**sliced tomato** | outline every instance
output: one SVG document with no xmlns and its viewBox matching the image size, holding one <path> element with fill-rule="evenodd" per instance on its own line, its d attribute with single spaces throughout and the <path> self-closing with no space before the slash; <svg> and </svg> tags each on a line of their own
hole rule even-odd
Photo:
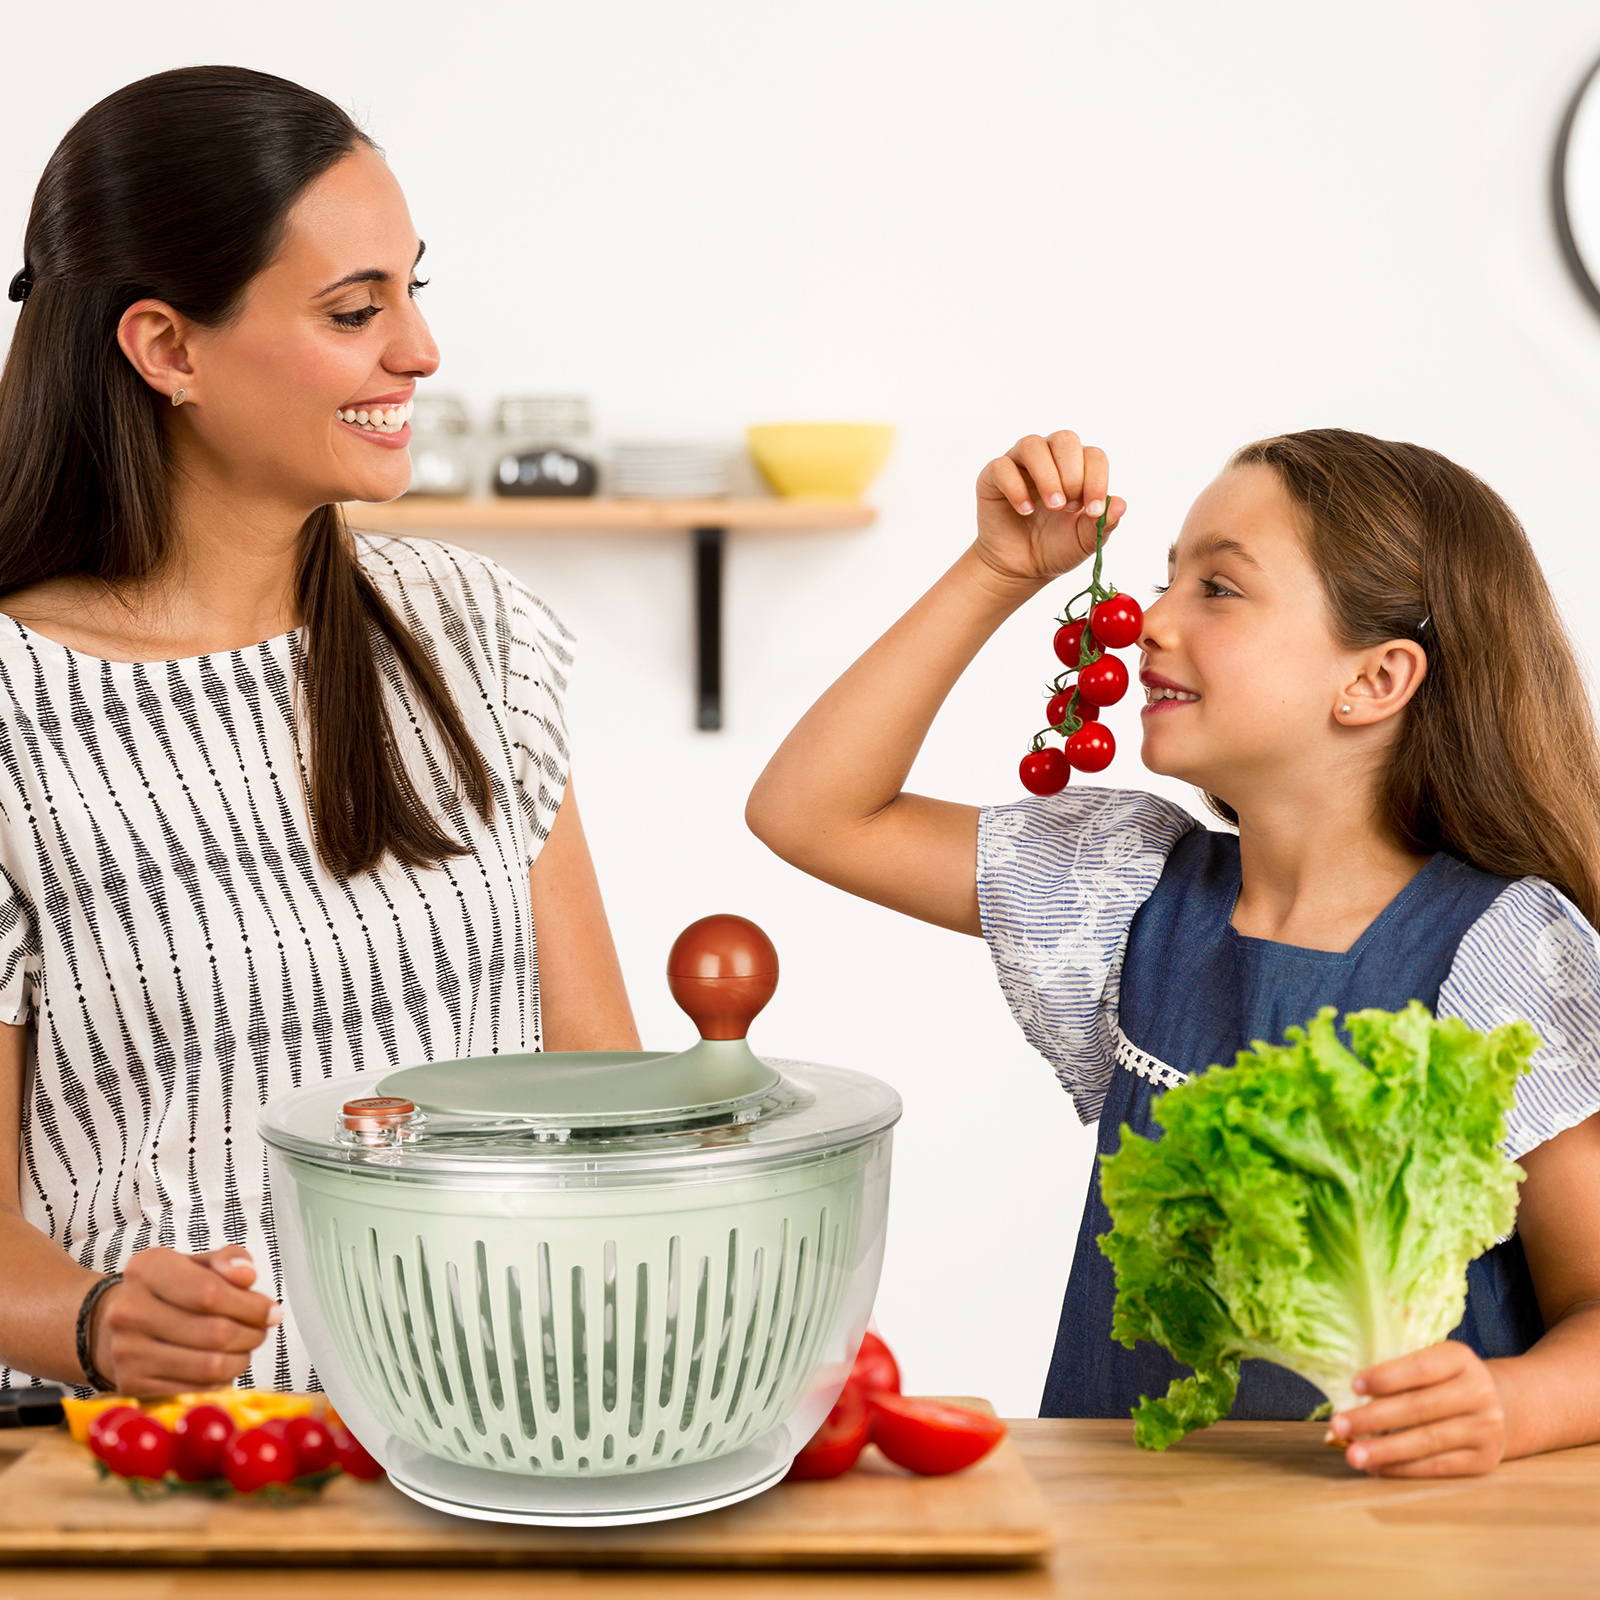
<svg viewBox="0 0 1600 1600">
<path fill-rule="evenodd" d="M 865 1394 L 887 1391 L 898 1394 L 901 1388 L 901 1378 L 896 1360 L 883 1340 L 870 1331 L 865 1334 L 848 1381 Z"/>
<path fill-rule="evenodd" d="M 847 1381 L 836 1403 L 816 1433 L 797 1455 L 787 1475 L 788 1480 L 824 1479 L 836 1477 L 851 1469 L 869 1440 L 870 1426 L 867 1399 L 853 1382 Z"/>
<path fill-rule="evenodd" d="M 898 1465 L 922 1475 L 943 1475 L 963 1470 L 985 1456 L 1005 1437 L 1007 1426 L 997 1418 L 948 1404 L 879 1392 L 868 1397 L 871 1439 L 883 1454 Z"/>
</svg>

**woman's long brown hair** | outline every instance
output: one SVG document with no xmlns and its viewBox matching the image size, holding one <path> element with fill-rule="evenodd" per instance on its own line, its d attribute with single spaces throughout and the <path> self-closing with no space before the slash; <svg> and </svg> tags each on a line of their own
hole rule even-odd
<svg viewBox="0 0 1600 1600">
<path fill-rule="evenodd" d="M 1337 429 L 1315 429 L 1260 441 L 1235 453 L 1231 465 L 1270 467 L 1305 514 L 1307 552 L 1323 583 L 1335 633 L 1344 649 L 1365 650 L 1395 639 L 1416 639 L 1427 653 L 1428 671 L 1403 716 L 1379 793 L 1382 819 L 1398 840 L 1418 852 L 1444 851 L 1485 872 L 1511 877 L 1540 876 L 1561 890 L 1593 924 L 1600 925 L 1600 757 L 1594 717 L 1575 653 L 1524 529 L 1504 501 L 1473 474 L 1431 450 Z M 1237 822 L 1231 807 L 1207 795 L 1218 815 Z"/>
<path fill-rule="evenodd" d="M 172 557 L 172 462 L 161 397 L 146 385 L 119 349 L 116 334 L 122 312 L 137 299 L 158 298 L 204 326 L 222 325 L 239 310 L 249 283 L 279 248 L 289 210 L 309 184 L 370 139 L 330 100 L 287 80 L 237 67 L 197 67 L 167 72 L 132 83 L 91 108 L 62 139 L 41 177 L 26 230 L 23 273 L 31 283 L 0 378 L 0 597 L 57 575 L 80 574 L 114 586 L 159 575 Z M 360 567 L 337 506 L 313 512 L 301 531 L 296 587 L 304 639 L 301 670 L 313 834 L 323 864 L 344 876 L 370 870 L 390 855 L 419 868 L 465 852 L 417 795 L 394 741 L 378 652 L 392 652 L 441 733 L 459 783 L 480 816 L 491 804 L 488 771 L 444 679 Z"/>
</svg>

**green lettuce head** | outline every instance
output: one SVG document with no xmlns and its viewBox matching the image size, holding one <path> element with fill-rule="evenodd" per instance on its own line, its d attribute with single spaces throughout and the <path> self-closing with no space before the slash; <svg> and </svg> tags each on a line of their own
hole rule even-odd
<svg viewBox="0 0 1600 1600">
<path fill-rule="evenodd" d="M 1356 1403 L 1350 1381 L 1365 1367 L 1442 1341 L 1464 1315 L 1467 1263 L 1513 1229 L 1521 1171 L 1500 1150 L 1515 1083 L 1541 1041 L 1525 1022 L 1512 1022 L 1483 1034 L 1414 1002 L 1397 1013 L 1366 1009 L 1344 1019 L 1353 1050 L 1340 1043 L 1331 1006 L 1276 1047 L 1264 1044 L 1169 1091 L 1153 1107 L 1165 1137 L 1150 1141 L 1124 1129 L 1120 1150 L 1101 1159 L 1102 1192 L 1114 1225 L 1098 1242 L 1114 1266 L 1118 1287 L 1111 1335 L 1130 1349 L 1142 1338 L 1162 1345 L 1195 1376 L 1174 1381 L 1164 1398 L 1145 1397 L 1134 1413 L 1136 1441 L 1157 1450 L 1227 1414 L 1236 1394 L 1241 1359 L 1258 1357 L 1294 1371 L 1322 1391 L 1336 1410 Z"/>
</svg>

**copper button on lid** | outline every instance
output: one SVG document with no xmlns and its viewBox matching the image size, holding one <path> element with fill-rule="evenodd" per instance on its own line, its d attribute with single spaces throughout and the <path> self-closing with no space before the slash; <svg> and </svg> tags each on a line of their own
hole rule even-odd
<svg viewBox="0 0 1600 1600">
<path fill-rule="evenodd" d="M 392 1096 L 375 1096 L 346 1101 L 342 1109 L 343 1128 L 351 1132 L 377 1132 L 404 1124 L 414 1113 L 416 1107 L 411 1100 Z"/>
</svg>

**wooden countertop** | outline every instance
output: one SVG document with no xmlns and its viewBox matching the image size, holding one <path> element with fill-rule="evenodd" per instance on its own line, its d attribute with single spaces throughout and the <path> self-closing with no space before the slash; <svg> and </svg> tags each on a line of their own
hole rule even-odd
<svg viewBox="0 0 1600 1600">
<path fill-rule="evenodd" d="M 1056 1515 L 1060 1544 L 1049 1568 L 1012 1572 L 957 1573 L 492 1571 L 114 1570 L 11 1568 L 0 1574 L 0 1600 L 280 1600 L 287 1592 L 299 1600 L 504 1600 L 537 1595 L 539 1600 L 902 1600 L 968 1598 L 1153 1600 L 1508 1600 L 1587 1596 L 1600 1592 L 1600 1445 L 1509 1463 L 1486 1479 L 1372 1480 L 1348 1470 L 1339 1454 L 1320 1447 L 1320 1425 L 1225 1423 L 1192 1437 L 1162 1456 L 1135 1451 L 1129 1423 L 1029 1420 L 1013 1423 L 1013 1437 Z"/>
</svg>

